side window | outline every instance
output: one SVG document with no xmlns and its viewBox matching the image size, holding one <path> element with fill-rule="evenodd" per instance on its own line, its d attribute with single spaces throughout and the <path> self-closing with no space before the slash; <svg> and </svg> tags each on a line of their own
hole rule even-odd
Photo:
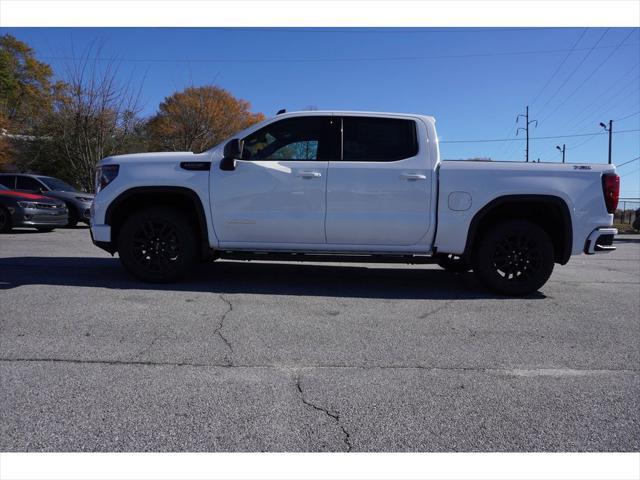
<svg viewBox="0 0 640 480">
<path fill-rule="evenodd" d="M 308 117 L 296 117 L 274 122 L 251 134 L 244 139 L 242 160 L 271 160 L 278 161 L 291 160 L 308 161 L 336 159 L 337 130 L 333 126 L 334 118 L 326 116 L 312 116 Z"/>
<path fill-rule="evenodd" d="M 10 175 L 6 175 L 4 176 L 0 176 L 0 184 L 1 184 L 10 189 L 15 189 L 15 176 Z"/>
<path fill-rule="evenodd" d="M 415 121 L 411 120 L 370 117 L 343 117 L 343 161 L 395 161 L 415 156 L 418 152 Z"/>
<path fill-rule="evenodd" d="M 43 187 L 38 181 L 30 177 L 17 176 L 16 188 L 17 190 L 38 191 Z"/>
</svg>

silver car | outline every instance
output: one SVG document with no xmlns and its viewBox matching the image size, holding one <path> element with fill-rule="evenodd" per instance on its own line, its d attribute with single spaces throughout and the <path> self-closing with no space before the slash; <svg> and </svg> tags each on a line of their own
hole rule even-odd
<svg viewBox="0 0 640 480">
<path fill-rule="evenodd" d="M 82 222 L 86 224 L 90 224 L 90 209 L 94 196 L 93 194 L 78 191 L 72 186 L 60 179 L 53 177 L 32 174 L 12 173 L 0 173 L 0 183 L 10 189 L 22 192 L 44 194 L 49 197 L 55 198 L 61 200 L 66 204 L 68 211 L 68 227 L 74 227 L 78 222 Z"/>
</svg>

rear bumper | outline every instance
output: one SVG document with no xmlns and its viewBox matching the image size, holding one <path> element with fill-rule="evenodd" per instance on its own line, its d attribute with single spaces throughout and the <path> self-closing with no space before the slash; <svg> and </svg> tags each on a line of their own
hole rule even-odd
<svg viewBox="0 0 640 480">
<path fill-rule="evenodd" d="M 609 227 L 604 228 L 597 228 L 590 234 L 585 243 L 584 250 L 585 255 L 586 254 L 606 253 L 617 249 L 613 244 L 614 236 L 618 233 L 617 229 Z"/>
</svg>

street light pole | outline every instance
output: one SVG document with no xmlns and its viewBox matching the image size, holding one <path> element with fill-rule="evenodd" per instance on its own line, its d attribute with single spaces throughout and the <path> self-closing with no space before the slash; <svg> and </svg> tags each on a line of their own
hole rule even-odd
<svg viewBox="0 0 640 480">
<path fill-rule="evenodd" d="M 562 148 L 559 147 L 561 146 L 556 146 L 557 149 L 562 152 L 562 163 L 565 163 L 565 158 L 566 144 L 563 144 Z"/>
<path fill-rule="evenodd" d="M 612 125 L 613 121 L 611 119 L 609 122 L 609 126 L 608 130 L 609 134 L 609 138 L 608 157 L 608 164 L 612 164 Z"/>
<path fill-rule="evenodd" d="M 604 130 L 608 132 L 609 136 L 608 151 L 608 163 L 612 165 L 612 128 L 613 120 L 610 120 L 608 126 L 605 124 L 601 122 L 600 125 Z"/>
</svg>

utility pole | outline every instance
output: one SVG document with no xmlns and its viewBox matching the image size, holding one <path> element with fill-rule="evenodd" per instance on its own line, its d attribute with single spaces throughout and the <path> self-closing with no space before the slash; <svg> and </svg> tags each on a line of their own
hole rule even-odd
<svg viewBox="0 0 640 480">
<path fill-rule="evenodd" d="M 609 136 L 608 151 L 608 163 L 612 165 L 612 128 L 613 120 L 610 120 L 608 126 L 601 122 L 600 125 L 604 130 L 608 132 Z"/>
<path fill-rule="evenodd" d="M 517 124 L 521 116 L 525 118 L 525 127 L 518 127 L 516 131 L 516 137 L 520 130 L 525 130 L 526 134 L 526 145 L 525 152 L 526 162 L 529 162 L 529 125 L 534 122 L 536 129 L 538 124 L 537 120 L 529 120 L 529 108 L 530 107 L 526 106 L 526 114 L 520 114 L 517 116 L 516 123 Z"/>
<path fill-rule="evenodd" d="M 566 146 L 564 143 L 561 149 L 560 146 L 556 146 L 557 149 L 562 152 L 562 163 L 565 163 L 565 156 Z"/>
</svg>

